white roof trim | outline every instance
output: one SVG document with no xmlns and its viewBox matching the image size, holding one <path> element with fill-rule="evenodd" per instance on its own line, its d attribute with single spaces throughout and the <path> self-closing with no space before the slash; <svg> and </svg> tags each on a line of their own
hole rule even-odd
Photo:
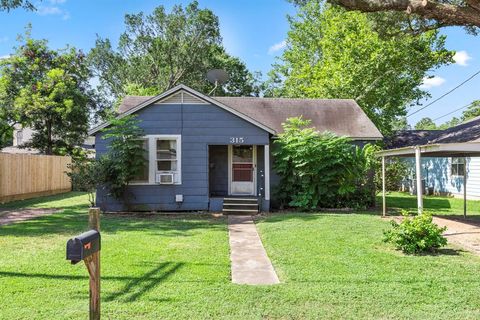
<svg viewBox="0 0 480 320">
<path fill-rule="evenodd" d="M 380 157 L 395 156 L 400 156 L 415 155 L 415 150 L 419 148 L 421 153 L 445 153 L 452 152 L 452 154 L 456 152 L 461 153 L 480 153 L 480 142 L 466 142 L 464 143 L 451 143 L 437 144 L 425 145 L 411 146 L 394 149 L 384 150 L 377 152 L 376 155 Z"/>
<path fill-rule="evenodd" d="M 162 100 L 178 91 L 183 90 L 190 94 L 210 103 L 219 107 L 239 117 L 272 134 L 276 134 L 275 130 L 264 125 L 242 113 L 227 106 L 214 99 L 200 93 L 182 84 L 177 86 L 166 91 L 165 92 L 150 99 L 129 110 L 128 111 L 117 116 L 117 119 L 119 119 L 136 112 L 158 101 Z M 95 135 L 99 131 L 107 127 L 111 123 L 105 122 L 89 130 L 88 135 Z"/>
</svg>

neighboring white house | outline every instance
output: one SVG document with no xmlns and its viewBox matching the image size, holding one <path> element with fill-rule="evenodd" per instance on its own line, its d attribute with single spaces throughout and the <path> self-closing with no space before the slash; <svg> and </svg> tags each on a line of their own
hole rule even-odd
<svg viewBox="0 0 480 320">
<path fill-rule="evenodd" d="M 425 192 L 430 194 L 451 195 L 457 197 L 463 197 L 464 175 L 466 171 L 466 182 L 467 198 L 472 199 L 480 199 L 480 157 L 467 157 L 459 154 L 454 157 L 433 157 L 423 156 L 421 160 L 422 180 L 424 180 Z M 480 142 L 480 116 L 471 120 L 454 127 L 444 130 L 410 130 L 397 133 L 387 144 L 389 149 L 401 148 L 411 146 L 446 143 Z M 415 192 L 415 158 L 403 158 L 409 164 L 410 172 L 404 183 L 404 188 L 413 193 Z"/>
<path fill-rule="evenodd" d="M 34 130 L 28 127 L 23 127 L 18 124 L 14 126 L 13 138 L 13 142 L 12 146 L 1 149 L 0 152 L 7 153 L 21 153 L 36 154 L 41 153 L 37 149 L 24 148 L 20 148 L 21 145 L 31 141 L 34 131 Z M 85 149 L 90 150 L 92 154 L 94 154 L 95 144 L 95 137 L 89 135 L 85 140 L 80 146 Z"/>
<path fill-rule="evenodd" d="M 18 124 L 14 126 L 13 139 L 13 147 L 17 147 L 31 140 L 34 131 L 30 128 L 26 127 L 25 128 Z"/>
<path fill-rule="evenodd" d="M 33 132 L 32 128 L 24 128 L 18 124 L 14 126 L 13 138 L 13 142 L 12 146 L 1 148 L 0 152 L 4 153 L 25 154 L 38 154 L 40 153 L 37 149 L 23 148 L 19 148 L 19 146 L 31 140 Z"/>
</svg>

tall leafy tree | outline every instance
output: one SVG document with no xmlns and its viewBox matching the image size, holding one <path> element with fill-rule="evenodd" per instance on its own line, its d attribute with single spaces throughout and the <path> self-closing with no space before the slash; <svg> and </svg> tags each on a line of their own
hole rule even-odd
<svg viewBox="0 0 480 320">
<path fill-rule="evenodd" d="M 418 121 L 415 125 L 415 129 L 418 130 L 436 130 L 437 128 L 436 124 L 435 123 L 431 118 L 427 117 L 425 117 Z"/>
<path fill-rule="evenodd" d="M 444 130 L 454 126 L 456 126 L 462 123 L 462 119 L 455 117 L 453 117 L 453 118 L 446 122 L 438 126 L 437 125 L 437 129 L 442 130 Z"/>
<path fill-rule="evenodd" d="M 429 94 L 418 87 L 428 72 L 451 61 L 453 53 L 445 49 L 445 37 L 439 35 L 435 30 L 418 35 L 399 33 L 395 36 L 385 37 L 376 31 L 375 22 L 368 15 L 357 12 L 350 12 L 338 7 L 326 4 L 322 1 L 313 0 L 300 7 L 296 17 L 290 17 L 291 28 L 287 38 L 287 47 L 280 59 L 274 66 L 267 84 L 267 95 L 318 98 L 354 98 L 384 134 L 389 134 L 396 120 L 406 115 L 407 107 L 416 103 Z M 393 25 L 389 33 L 393 34 L 397 26 Z"/>
<path fill-rule="evenodd" d="M 20 7 L 25 9 L 28 10 L 34 10 L 36 9 L 32 2 L 27 0 L 0 0 L 0 11 L 9 11 Z"/>
<path fill-rule="evenodd" d="M 16 122 L 34 129 L 32 140 L 23 146 L 37 149 L 46 154 L 72 154 L 76 146 L 82 143 L 87 133 L 91 113 L 99 106 L 97 98 L 89 83 L 91 76 L 84 53 L 73 48 L 54 50 L 50 49 L 46 40 L 36 40 L 31 38 L 28 31 L 14 54 L 7 59 L 0 61 L 0 104 L 3 110 L 0 114 L 3 131 L 8 131 Z"/>
<path fill-rule="evenodd" d="M 480 116 L 480 100 L 477 100 L 473 102 L 472 103 L 462 114 L 462 121 L 467 121 L 476 117 Z"/>
<path fill-rule="evenodd" d="M 209 93 L 213 89 L 213 85 L 206 81 L 206 74 L 208 70 L 215 68 L 225 69 L 230 74 L 230 80 L 218 90 L 216 94 L 227 95 L 257 95 L 259 91 L 256 75 L 249 72 L 244 63 L 237 58 L 230 56 L 223 47 L 218 18 L 211 10 L 199 8 L 198 3 L 195 1 L 184 7 L 177 5 L 168 14 L 163 6 L 159 6 L 150 14 L 126 14 L 125 19 L 125 32 L 120 36 L 118 48 L 114 49 L 109 39 L 98 38 L 95 46 L 88 55 L 95 74 L 99 77 L 102 90 L 111 97 L 118 98 L 129 93 L 132 88 L 136 92 L 153 94 L 162 92 L 180 83 L 185 84 L 205 93 Z"/>
<path fill-rule="evenodd" d="M 434 130 L 434 129 L 443 130 L 460 124 L 464 122 L 480 116 L 480 99 L 472 102 L 462 114 L 458 119 L 458 117 L 454 117 L 448 121 L 442 124 L 437 126 L 431 119 L 427 117 L 422 119 L 415 125 L 415 129 Z"/>
</svg>

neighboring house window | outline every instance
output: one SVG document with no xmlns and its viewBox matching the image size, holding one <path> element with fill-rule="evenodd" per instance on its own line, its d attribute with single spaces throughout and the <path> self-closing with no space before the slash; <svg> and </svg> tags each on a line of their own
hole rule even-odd
<svg viewBox="0 0 480 320">
<path fill-rule="evenodd" d="M 141 142 L 145 150 L 145 157 L 147 160 L 144 169 L 132 182 L 134 184 L 159 184 L 161 179 L 162 183 L 181 184 L 181 135 L 146 135 Z"/>
<path fill-rule="evenodd" d="M 23 142 L 23 132 L 22 130 L 18 130 L 16 134 L 17 144 L 17 145 L 21 145 Z"/>
<path fill-rule="evenodd" d="M 141 144 L 144 150 L 144 155 L 145 163 L 143 168 L 142 169 L 134 179 L 132 182 L 137 183 L 148 183 L 149 181 L 149 157 L 148 138 L 144 138 L 144 139 L 139 140 L 139 144 Z"/>
<path fill-rule="evenodd" d="M 454 157 L 452 158 L 451 175 L 456 176 L 464 176 L 465 168 L 465 159 L 463 158 Z"/>
</svg>

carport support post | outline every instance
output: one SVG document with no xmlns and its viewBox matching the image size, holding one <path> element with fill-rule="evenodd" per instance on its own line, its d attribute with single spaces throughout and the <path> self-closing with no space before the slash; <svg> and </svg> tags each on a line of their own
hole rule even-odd
<svg viewBox="0 0 480 320">
<path fill-rule="evenodd" d="M 385 171 L 385 156 L 382 156 L 382 204 L 383 202 L 382 216 L 385 217 L 386 215 L 386 190 Z"/>
<path fill-rule="evenodd" d="M 418 213 L 420 216 L 423 212 L 423 192 L 422 187 L 421 166 L 421 151 L 420 147 L 417 146 L 415 149 L 416 170 L 416 181 L 417 197 L 417 201 Z"/>
<path fill-rule="evenodd" d="M 90 307 L 89 320 L 100 320 L 100 250 L 86 259 L 84 261 L 90 276 L 89 286 L 90 288 Z M 100 208 L 89 208 L 89 227 L 100 232 Z"/>
<path fill-rule="evenodd" d="M 464 213 L 464 218 L 466 218 L 467 212 L 467 189 L 466 191 L 467 185 L 467 170 L 466 168 L 467 164 L 467 160 L 468 159 L 464 158 L 464 170 L 463 175 L 464 173 L 463 180 L 463 187 Z"/>
</svg>

